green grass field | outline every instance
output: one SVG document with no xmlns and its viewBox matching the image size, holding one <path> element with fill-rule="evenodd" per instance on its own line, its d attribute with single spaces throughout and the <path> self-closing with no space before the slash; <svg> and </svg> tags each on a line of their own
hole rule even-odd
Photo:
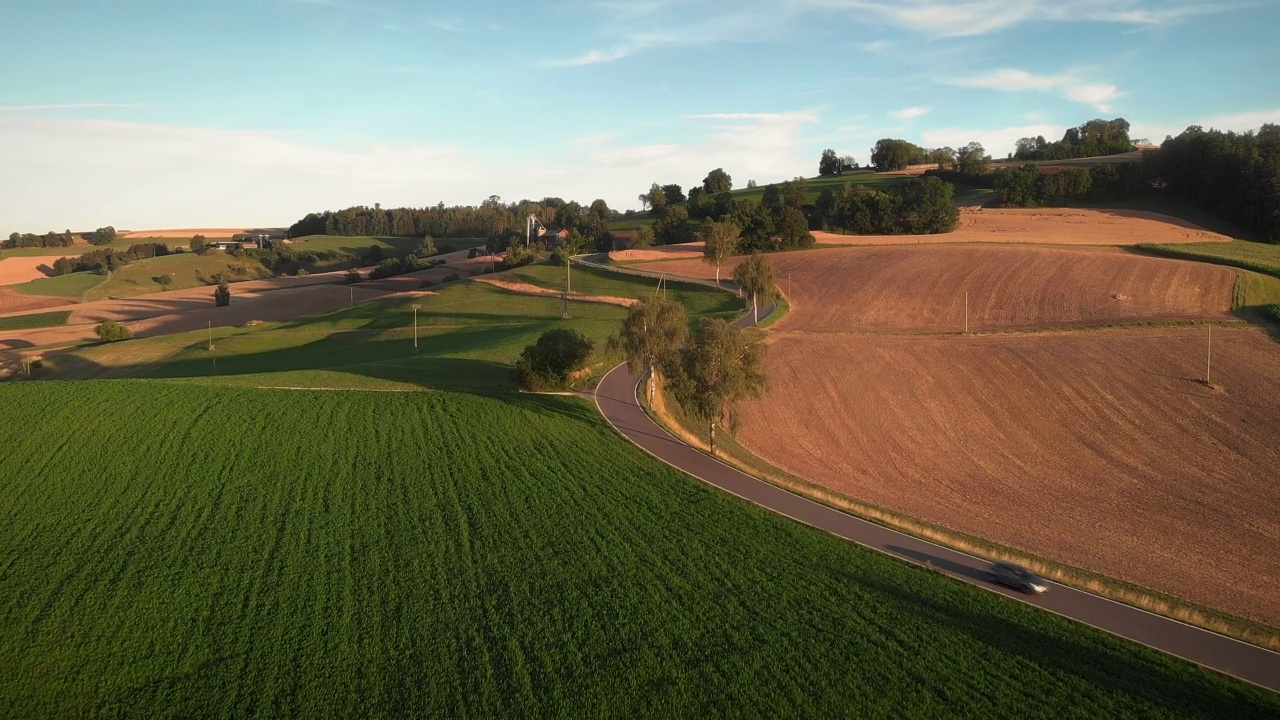
<svg viewBox="0 0 1280 720">
<path fill-rule="evenodd" d="M 421 238 L 411 237 L 385 237 L 312 235 L 295 239 L 287 246 L 294 249 L 337 252 L 353 256 L 365 254 L 372 245 L 382 249 L 385 257 L 396 257 L 406 255 L 414 250 L 421 241 Z M 459 243 L 463 241 L 441 239 L 436 244 L 455 242 Z M 483 244 L 484 240 L 478 240 L 477 244 Z"/>
<path fill-rule="evenodd" d="M 60 326 L 65 325 L 71 313 L 70 311 L 54 311 L 52 312 L 38 313 L 6 317 L 0 317 L 0 331 L 9 330 L 22 330 Z"/>
<path fill-rule="evenodd" d="M 185 289 L 212 284 L 211 278 L 219 273 L 225 273 L 234 281 L 269 277 L 270 273 L 257 260 L 246 257 L 237 258 L 222 252 L 212 252 L 202 255 L 189 252 L 134 261 L 113 272 L 110 279 L 86 292 L 83 299 L 90 301 L 112 298 L 123 298 L 169 290 Z M 169 285 L 158 284 L 154 278 L 167 274 L 172 279 Z M 243 266 L 244 272 L 234 273 L 231 266 Z"/>
<path fill-rule="evenodd" d="M 658 283 L 656 279 L 610 272 L 587 267 L 574 266 L 571 276 L 572 290 L 576 293 L 633 299 L 655 294 Z M 667 282 L 663 285 L 667 296 L 683 305 L 693 315 L 712 314 L 730 316 L 741 312 L 745 304 L 736 297 L 704 285 L 693 283 Z M 509 272 L 516 279 L 534 285 L 558 291 L 564 289 L 565 267 L 546 264 L 524 266 Z"/>
<path fill-rule="evenodd" d="M 15 291 L 29 295 L 50 296 L 78 298 L 105 281 L 105 276 L 89 272 L 78 272 L 60 276 L 41 278 L 11 286 Z"/>
<path fill-rule="evenodd" d="M 1138 245 L 1137 250 L 1167 257 L 1196 260 L 1232 266 L 1280 277 L 1280 245 L 1240 240 L 1221 243 L 1199 243 L 1156 245 Z"/>
<path fill-rule="evenodd" d="M 1280 697 L 849 544 L 706 488 L 651 459 L 615 435 L 588 404 L 579 399 L 465 394 L 265 391 L 146 381 L 0 385 L 0 422 L 24 431 L 8 440 L 0 468 L 0 713 L 7 717 L 164 716 L 380 717 L 643 716 L 834 716 L 1275 717 Z"/>
</svg>

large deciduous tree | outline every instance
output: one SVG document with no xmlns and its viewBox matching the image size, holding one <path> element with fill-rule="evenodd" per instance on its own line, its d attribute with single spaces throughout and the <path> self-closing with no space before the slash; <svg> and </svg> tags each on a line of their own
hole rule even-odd
<svg viewBox="0 0 1280 720">
<path fill-rule="evenodd" d="M 736 252 L 740 240 L 741 232 L 739 227 L 730 221 L 726 221 L 706 223 L 699 234 L 704 243 L 704 261 L 715 266 L 717 286 L 720 282 L 720 271 L 722 263 Z"/>
<path fill-rule="evenodd" d="M 983 146 L 975 141 L 970 143 L 956 151 L 955 167 L 961 174 L 971 176 L 983 175 L 990 170 L 991 158 L 987 155 Z"/>
<path fill-rule="evenodd" d="M 662 188 L 667 204 L 679 204 L 686 202 L 686 197 L 680 184 L 664 184 Z"/>
<path fill-rule="evenodd" d="M 672 206 L 667 208 L 659 219 L 653 224 L 653 230 L 657 244 L 663 245 L 687 243 L 692 240 L 693 232 L 688 223 L 689 214 L 687 209 L 682 206 Z"/>
<path fill-rule="evenodd" d="M 732 180 L 730 175 L 721 168 L 716 168 L 709 173 L 703 181 L 702 187 L 705 192 L 713 196 L 732 191 Z"/>
<path fill-rule="evenodd" d="M 626 354 L 628 369 L 634 374 L 648 372 L 648 397 L 652 404 L 656 383 L 656 377 L 662 368 L 676 366 L 679 350 L 684 345 L 688 330 L 687 316 L 683 306 L 676 302 L 655 294 L 641 299 L 629 312 L 622 324 L 619 334 L 610 340 L 610 346 L 621 350 Z"/>
<path fill-rule="evenodd" d="M 656 183 L 653 183 L 648 194 L 648 201 L 650 208 L 654 211 L 661 211 L 668 206 L 668 199 L 662 187 Z"/>
<path fill-rule="evenodd" d="M 745 297 L 749 298 L 752 306 L 754 321 L 758 322 L 758 303 L 771 301 L 776 293 L 775 275 L 771 264 L 762 253 L 754 253 L 734 269 L 733 277 L 741 289 Z"/>
<path fill-rule="evenodd" d="M 687 411 L 708 424 L 711 453 L 716 454 L 716 426 L 727 424 L 732 430 L 737 424 L 737 405 L 741 400 L 760 396 L 767 388 L 767 381 L 762 368 L 765 348 L 741 330 L 722 319 L 700 318 L 693 330 L 688 343 L 679 353 L 669 372 L 675 397 Z"/>
</svg>

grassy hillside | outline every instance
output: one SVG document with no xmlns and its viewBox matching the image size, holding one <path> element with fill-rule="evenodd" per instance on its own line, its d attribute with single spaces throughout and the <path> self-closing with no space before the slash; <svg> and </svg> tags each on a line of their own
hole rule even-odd
<svg viewBox="0 0 1280 720">
<path fill-rule="evenodd" d="M 1137 250 L 1168 257 L 1196 260 L 1233 266 L 1280 277 L 1280 245 L 1269 244 L 1244 240 L 1237 240 L 1220 244 L 1213 242 L 1164 245 L 1138 245 Z"/>
<path fill-rule="evenodd" d="M 294 392 L 119 381 L 0 385 L 0 423 L 23 429 L 0 456 L 0 687 L 0 713 L 7 717 L 162 716 L 395 717 L 804 715 L 1023 716 L 1050 707 L 1055 717 L 1188 716 L 1275 717 L 1280 698 L 1050 615 L 870 552 L 706 488 L 651 459 L 615 435 L 588 404 L 578 399 L 438 393 Z"/>
<path fill-rule="evenodd" d="M 105 281 L 106 276 L 88 272 L 78 272 L 60 276 L 41 278 L 11 286 L 15 291 L 29 295 L 66 297 L 75 298 L 81 297 L 87 292 Z"/>
<path fill-rule="evenodd" d="M 213 284 L 212 278 L 220 273 L 224 273 L 233 280 L 244 280 L 269 277 L 270 273 L 256 260 L 243 257 L 237 258 L 222 252 L 212 252 L 205 254 L 183 253 L 134 261 L 113 272 L 110 279 L 85 293 L 84 300 L 91 301 L 112 298 L 123 298 L 169 290 L 185 289 Z M 154 278 L 166 275 L 172 279 L 168 285 L 159 284 Z"/>
</svg>

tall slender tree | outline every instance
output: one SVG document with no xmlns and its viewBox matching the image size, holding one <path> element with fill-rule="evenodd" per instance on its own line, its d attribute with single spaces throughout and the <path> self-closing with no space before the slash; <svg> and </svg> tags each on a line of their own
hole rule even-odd
<svg viewBox="0 0 1280 720">
<path fill-rule="evenodd" d="M 705 224 L 699 234 L 704 244 L 704 261 L 715 266 L 716 272 L 716 285 L 720 285 L 720 272 L 722 263 L 736 252 L 740 241 L 741 233 L 739 227 L 730 221 L 710 222 Z"/>
<path fill-rule="evenodd" d="M 652 296 L 641 298 L 624 319 L 619 334 L 609 340 L 610 349 L 620 349 L 625 353 L 629 370 L 634 374 L 647 372 L 648 393 L 649 401 L 653 401 L 657 375 L 663 367 L 672 367 L 676 362 L 678 352 L 685 342 L 688 330 L 687 316 L 683 306 L 656 294 Z"/>
<path fill-rule="evenodd" d="M 740 264 L 734 271 L 733 276 L 745 296 L 749 298 L 752 306 L 754 322 L 758 322 L 758 303 L 771 301 L 776 295 L 775 275 L 771 264 L 763 254 L 757 252 L 752 254 L 748 259 Z"/>
<path fill-rule="evenodd" d="M 722 319 L 700 318 L 692 331 L 689 342 L 678 355 L 678 362 L 670 372 L 675 397 L 686 410 L 707 423 L 712 455 L 716 452 L 716 426 L 728 425 L 731 430 L 737 425 L 737 405 L 740 400 L 760 396 L 767 388 L 767 379 L 763 372 L 764 347 L 741 330 Z"/>
</svg>

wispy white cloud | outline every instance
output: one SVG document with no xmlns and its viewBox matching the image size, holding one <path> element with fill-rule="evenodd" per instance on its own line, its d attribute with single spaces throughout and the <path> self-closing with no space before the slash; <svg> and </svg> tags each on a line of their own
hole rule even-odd
<svg viewBox="0 0 1280 720">
<path fill-rule="evenodd" d="M 27 112 L 73 110 L 90 109 L 133 109 L 145 107 L 145 105 L 136 103 L 65 103 L 63 104 L 21 105 L 0 106 L 0 112 Z"/>
<path fill-rule="evenodd" d="M 1215 3 L 1189 0 L 1030 0 L 793 0 L 795 5 L 830 11 L 847 11 L 890 25 L 934 37 L 957 37 L 981 35 L 1029 22 L 1046 21 L 1086 21 L 1147 26 L 1170 24 L 1192 16 L 1221 12 L 1238 7 L 1237 3 Z"/>
<path fill-rule="evenodd" d="M 605 51 L 592 50 L 575 57 L 547 61 L 548 66 L 556 68 L 562 68 L 579 67 L 615 61 L 634 54 L 638 48 L 634 46 L 624 46 Z"/>
<path fill-rule="evenodd" d="M 891 46 L 888 42 L 881 40 L 866 43 L 860 46 L 863 51 L 874 54 L 883 54 L 889 50 Z"/>
<path fill-rule="evenodd" d="M 1085 81 L 1077 72 L 1066 72 L 1054 75 L 1036 75 L 1019 69 L 1006 68 L 970 77 L 937 78 L 938 82 L 959 87 L 980 88 L 1007 92 L 1060 90 L 1069 100 L 1090 105 L 1103 112 L 1110 112 L 1113 102 L 1125 94 L 1112 84 Z"/>
<path fill-rule="evenodd" d="M 930 112 L 932 108 L 927 108 L 915 106 L 895 111 L 891 111 L 888 115 L 901 120 L 910 119 L 922 116 Z"/>
</svg>

